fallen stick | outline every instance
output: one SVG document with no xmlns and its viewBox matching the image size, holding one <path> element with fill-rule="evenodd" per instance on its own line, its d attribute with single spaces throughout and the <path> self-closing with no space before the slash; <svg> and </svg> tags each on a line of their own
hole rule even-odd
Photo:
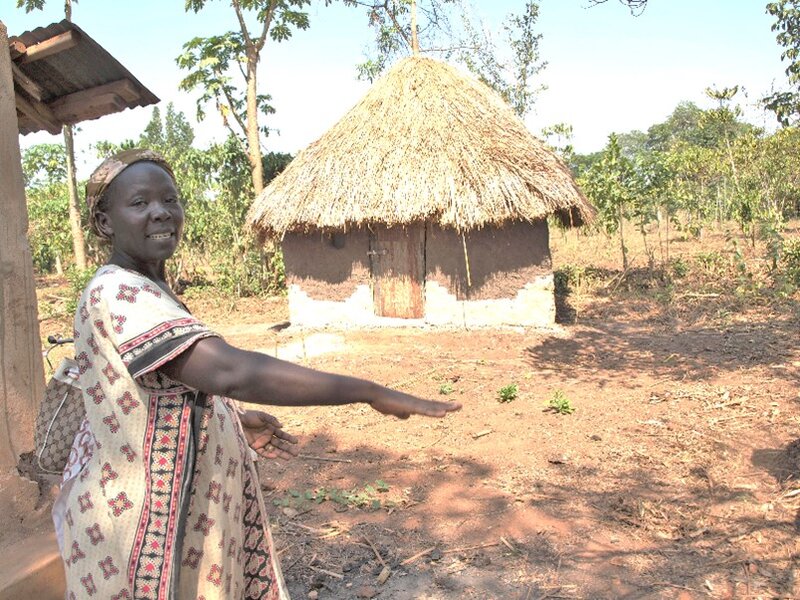
<svg viewBox="0 0 800 600">
<path fill-rule="evenodd" d="M 376 556 L 378 560 L 384 568 L 388 568 L 388 566 L 385 562 L 376 548 L 369 538 L 365 535 L 363 537 L 364 541 L 368 544 L 373 551 Z"/>
<path fill-rule="evenodd" d="M 721 295 L 717 293 L 694 293 L 688 292 L 690 293 L 684 293 L 677 296 L 679 298 L 717 298 Z"/>
<path fill-rule="evenodd" d="M 517 549 L 507 540 L 503 537 L 501 535 L 500 540 L 507 548 L 513 552 L 517 552 Z"/>
<path fill-rule="evenodd" d="M 448 554 L 468 551 L 486 548 L 500 545 L 501 542 L 491 542 L 473 546 L 444 550 L 442 554 Z"/>
<path fill-rule="evenodd" d="M 697 593 L 700 593 L 700 590 L 697 589 L 670 583 L 671 582 L 656 582 L 651 585 L 658 587 L 668 587 L 690 591 Z"/>
<path fill-rule="evenodd" d="M 309 568 L 313 570 L 330 576 L 342 580 L 344 577 L 344 575 L 311 565 L 308 565 Z"/>
<path fill-rule="evenodd" d="M 490 434 L 494 431 L 491 429 L 487 429 L 474 434 L 472 435 L 473 439 L 477 439 Z"/>
<path fill-rule="evenodd" d="M 421 551 L 402 561 L 400 565 L 404 566 L 410 564 L 419 558 L 431 552 L 437 548 L 434 546 Z"/>
<path fill-rule="evenodd" d="M 330 462 L 353 463 L 354 462 L 350 459 L 334 458 L 315 456 L 314 455 L 298 454 L 298 458 L 309 460 L 314 460 Z"/>
</svg>

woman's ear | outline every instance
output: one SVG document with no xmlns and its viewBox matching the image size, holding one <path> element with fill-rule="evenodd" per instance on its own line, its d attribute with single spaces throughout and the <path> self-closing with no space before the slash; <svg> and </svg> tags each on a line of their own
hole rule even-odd
<svg viewBox="0 0 800 600">
<path fill-rule="evenodd" d="M 109 239 L 113 238 L 113 227 L 110 219 L 106 213 L 101 211 L 98 211 L 95 216 L 95 220 L 96 226 L 99 232 Z"/>
</svg>

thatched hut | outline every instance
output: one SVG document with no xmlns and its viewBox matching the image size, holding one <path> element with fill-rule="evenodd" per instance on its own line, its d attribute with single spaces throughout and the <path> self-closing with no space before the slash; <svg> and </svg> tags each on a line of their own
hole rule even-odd
<svg viewBox="0 0 800 600">
<path fill-rule="evenodd" d="M 562 161 L 531 134 L 500 97 L 483 84 L 436 60 L 415 56 L 402 60 L 371 88 L 364 98 L 317 141 L 299 153 L 287 169 L 272 181 L 254 202 L 247 220 L 261 233 L 282 239 L 292 323 L 305 326 L 422 324 L 466 326 L 553 324 L 555 314 L 547 216 L 554 214 L 576 226 L 594 213 Z"/>
</svg>

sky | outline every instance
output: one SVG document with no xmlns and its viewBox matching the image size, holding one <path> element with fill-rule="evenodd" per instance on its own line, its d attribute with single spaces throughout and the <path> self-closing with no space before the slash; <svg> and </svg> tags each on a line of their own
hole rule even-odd
<svg viewBox="0 0 800 600">
<path fill-rule="evenodd" d="M 756 108 L 757 100 L 774 88 L 786 87 L 784 69 L 764 0 L 651 0 L 639 17 L 615 0 L 589 8 L 589 0 L 540 0 L 540 53 L 548 64 L 539 77 L 546 87 L 524 122 L 535 135 L 556 122 L 573 126 L 573 145 L 580 154 L 602 149 L 610 133 L 644 129 L 665 119 L 680 101 L 692 101 L 704 108 L 714 106 L 703 92 L 708 87 L 742 86 L 743 92 L 735 99 L 744 107 L 747 120 L 771 129 L 774 119 Z M 259 70 L 259 91 L 271 94 L 276 112 L 261 123 L 278 130 L 263 141 L 266 150 L 295 153 L 320 137 L 365 94 L 370 84 L 356 80 L 356 66 L 369 52 L 371 35 L 363 9 L 347 8 L 338 3 L 324 8 L 322 0 L 311 0 L 310 28 L 281 43 L 267 42 Z M 205 122 L 195 123 L 196 93 L 178 91 L 178 84 L 184 75 L 174 61 L 191 37 L 219 34 L 237 27 L 235 16 L 226 0 L 209 0 L 201 14 L 185 13 L 183 0 L 74 0 L 73 21 L 125 65 L 128 70 L 160 98 L 162 112 L 170 100 L 195 126 L 196 144 L 202 147 L 225 138 L 227 132 L 209 105 Z M 86 177 L 98 161 L 90 146 L 99 140 L 119 141 L 138 138 L 150 118 L 152 108 L 147 106 L 81 124 L 76 135 L 79 177 Z M 28 13 L 16 8 L 16 0 L 0 0 L 0 17 L 12 35 L 63 19 L 63 0 L 47 0 L 45 10 Z M 488 30 L 498 32 L 505 16 L 524 7 L 524 0 L 472 0 L 473 10 Z M 38 132 L 21 138 L 22 149 L 36 143 L 60 143 L 61 137 Z"/>
</svg>

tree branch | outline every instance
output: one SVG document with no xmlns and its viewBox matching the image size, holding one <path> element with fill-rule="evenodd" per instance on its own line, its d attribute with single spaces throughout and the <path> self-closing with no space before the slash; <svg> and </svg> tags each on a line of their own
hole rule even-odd
<svg viewBox="0 0 800 600">
<path fill-rule="evenodd" d="M 276 6 L 276 2 L 274 0 L 270 2 L 270 3 L 267 11 L 265 15 L 262 31 L 256 44 L 256 48 L 258 52 L 263 48 L 266 40 L 267 35 L 271 25 L 271 22 L 274 16 Z"/>
<path fill-rule="evenodd" d="M 646 7 L 648 0 L 619 0 L 620 3 L 629 7 L 632 15 L 637 16 L 641 14 Z M 605 3 L 609 0 L 588 0 L 590 4 L 590 7 Z"/>
<path fill-rule="evenodd" d="M 244 132 L 248 131 L 244 122 L 241 117 L 235 109 L 235 103 L 233 99 L 227 86 L 223 85 L 222 84 L 221 88 L 230 108 L 230 111 L 234 118 L 241 128 L 243 133 Z"/>
<path fill-rule="evenodd" d="M 384 0 L 383 6 L 382 6 L 386 13 L 389 17 L 394 25 L 398 33 L 407 45 L 408 49 L 412 47 L 411 41 L 405 33 L 403 29 L 397 20 L 395 14 L 390 10 L 388 6 L 389 0 Z"/>
<path fill-rule="evenodd" d="M 239 22 L 241 31 L 244 39 L 246 48 L 252 47 L 252 41 L 249 34 L 241 9 L 240 5 L 239 0 L 233 0 L 232 2 L 237 18 Z"/>
</svg>

